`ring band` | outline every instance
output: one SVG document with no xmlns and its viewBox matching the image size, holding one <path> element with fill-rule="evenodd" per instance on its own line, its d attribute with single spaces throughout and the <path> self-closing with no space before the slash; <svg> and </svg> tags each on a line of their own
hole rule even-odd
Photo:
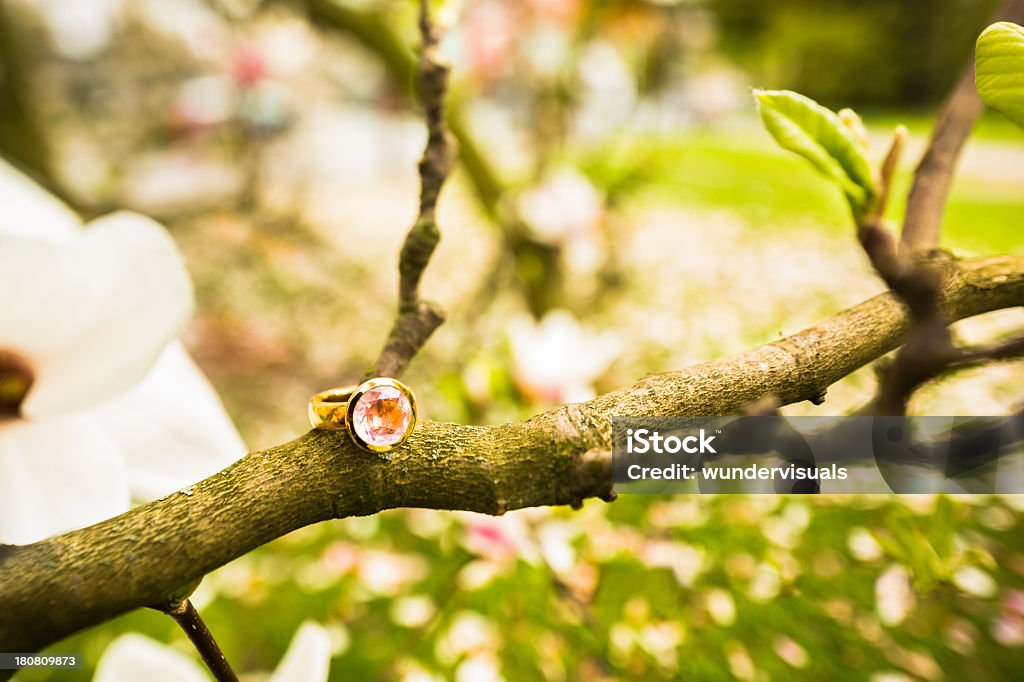
<svg viewBox="0 0 1024 682">
<path fill-rule="evenodd" d="M 417 404 L 411 389 L 396 379 L 379 377 L 364 382 L 358 385 L 328 389 L 313 396 L 308 404 L 308 415 L 311 426 L 318 429 L 341 431 L 345 430 L 356 445 L 371 452 L 387 452 L 401 445 L 413 431 L 417 420 Z"/>
<path fill-rule="evenodd" d="M 332 388 L 318 393 L 310 399 L 308 409 L 309 420 L 312 427 L 329 430 L 345 430 L 347 421 L 347 408 L 351 397 L 358 387 L 358 384 L 343 388 Z"/>
</svg>

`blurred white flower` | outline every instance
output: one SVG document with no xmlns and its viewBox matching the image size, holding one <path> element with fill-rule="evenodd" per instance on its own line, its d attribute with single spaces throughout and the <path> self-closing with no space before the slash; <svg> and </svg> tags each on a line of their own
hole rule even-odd
<svg viewBox="0 0 1024 682">
<path fill-rule="evenodd" d="M 462 610 L 451 616 L 449 629 L 437 640 L 435 648 L 438 660 L 447 665 L 451 665 L 464 656 L 475 656 L 483 653 L 498 651 L 502 642 L 501 632 L 493 621 L 474 611 Z"/>
<path fill-rule="evenodd" d="M 457 34 L 461 43 L 457 63 L 466 64 L 468 71 L 478 78 L 486 81 L 507 73 L 512 67 L 517 26 L 517 19 L 513 10 L 501 2 L 486 1 L 474 5 L 467 13 Z"/>
<path fill-rule="evenodd" d="M 137 682 L 142 679 L 151 682 L 207 682 L 212 678 L 198 662 L 174 648 L 138 634 L 130 633 L 118 637 L 105 650 L 98 664 L 93 682 Z M 268 682 L 315 682 L 327 680 L 332 652 L 329 632 L 318 624 L 307 620 L 296 632 L 282 660 Z"/>
<path fill-rule="evenodd" d="M 620 350 L 620 342 L 612 332 L 593 333 L 583 328 L 569 312 L 562 310 L 552 310 L 539 323 L 525 318 L 513 320 L 510 325 L 510 337 L 516 384 L 533 401 L 554 403 L 586 401 L 595 395 L 594 383 L 607 369 Z"/>
<path fill-rule="evenodd" d="M 320 42 L 318 34 L 312 30 L 310 24 L 297 18 L 273 17 L 275 18 L 257 23 L 252 37 L 253 43 L 248 47 L 261 55 L 262 68 L 260 75 L 279 78 L 299 76 L 315 64 Z"/>
<path fill-rule="evenodd" d="M 757 670 L 751 657 L 747 649 L 740 643 L 736 641 L 731 641 L 726 644 L 725 649 L 730 672 L 738 679 L 748 682 L 757 678 Z"/>
<path fill-rule="evenodd" d="M 767 602 L 777 597 L 781 589 L 782 583 L 781 577 L 777 568 L 769 562 L 760 562 L 755 570 L 748 589 L 748 595 L 753 601 L 762 603 Z"/>
<path fill-rule="evenodd" d="M 497 564 L 510 564 L 520 559 L 530 562 L 535 562 L 538 556 L 538 550 L 530 536 L 530 532 L 522 514 L 512 514 L 496 517 L 473 514 L 460 515 L 464 520 L 465 533 L 461 541 L 465 549 L 470 552 Z"/>
<path fill-rule="evenodd" d="M 567 574 L 576 563 L 576 553 L 572 543 L 575 533 L 573 524 L 550 521 L 539 526 L 536 533 L 539 550 L 546 563 L 552 571 L 559 575 Z"/>
<path fill-rule="evenodd" d="M 805 668 L 809 662 L 809 656 L 806 650 L 798 643 L 788 636 L 780 635 L 775 638 L 773 644 L 773 649 L 778 656 L 789 665 L 795 668 Z"/>
<path fill-rule="evenodd" d="M 209 3 L 199 0 L 177 0 L 171 3 L 164 0 L 133 0 L 130 5 L 132 19 L 160 38 L 172 40 L 182 45 L 195 57 L 209 63 L 220 64 L 228 60 L 238 26 L 233 25 Z"/>
<path fill-rule="evenodd" d="M 853 557 L 863 562 L 871 562 L 881 558 L 883 554 L 883 550 L 874 537 L 868 530 L 862 527 L 856 527 L 850 530 L 847 540 L 847 545 L 850 552 Z"/>
<path fill-rule="evenodd" d="M 1024 619 L 1012 614 L 1002 614 L 992 621 L 990 632 L 993 639 L 1002 646 L 1010 648 L 1015 648 L 1024 646 Z"/>
<path fill-rule="evenodd" d="M 898 564 L 893 564 L 880 575 L 875 584 L 875 593 L 876 611 L 881 622 L 886 626 L 893 627 L 902 623 L 913 609 L 915 604 L 915 599 L 911 586 L 909 574 L 905 568 Z"/>
<path fill-rule="evenodd" d="M 682 541 L 660 540 L 650 540 L 644 543 L 640 551 L 640 557 L 644 564 L 650 567 L 663 567 L 671 569 L 677 582 L 684 587 L 692 587 L 700 576 L 709 569 L 710 562 L 706 552 L 702 547 L 690 545 Z"/>
<path fill-rule="evenodd" d="M 537 26 L 522 38 L 524 59 L 531 68 L 531 80 L 552 81 L 557 78 L 567 62 L 571 59 L 570 54 L 573 48 L 569 33 L 554 26 Z"/>
<path fill-rule="evenodd" d="M 0 415 L 0 542 L 25 543 L 93 523 L 127 510 L 131 498 L 150 499 L 206 477 L 245 453 L 244 446 L 214 392 L 176 338 L 192 307 L 191 283 L 174 244 L 161 226 L 143 216 L 121 212 L 92 222 L 84 229 L 69 210 L 8 166 L 0 165 L 0 270 L 0 383 L 19 373 L 29 386 Z"/>
<path fill-rule="evenodd" d="M 626 126 L 637 105 L 639 94 L 637 80 L 623 53 L 615 46 L 606 40 L 595 40 L 588 44 L 581 58 L 578 72 L 582 87 L 581 101 L 573 128 L 574 134 L 581 139 L 591 141 L 606 139 Z"/>
<path fill-rule="evenodd" d="M 953 582 L 959 589 L 972 596 L 980 598 L 990 598 L 996 595 L 998 586 L 994 579 L 986 572 L 979 568 L 972 566 L 963 566 L 954 573 Z"/>
<path fill-rule="evenodd" d="M 563 169 L 554 173 L 534 187 L 520 195 L 518 202 L 519 211 L 538 237 L 550 243 L 564 243 L 586 238 L 598 230 L 604 211 L 602 196 L 586 177 L 571 169 Z"/>
<path fill-rule="evenodd" d="M 392 602 L 390 613 L 391 618 L 395 623 L 404 627 L 413 628 L 420 627 L 428 623 L 437 613 L 437 608 L 432 598 L 427 595 L 413 595 L 399 598 Z"/>
<path fill-rule="evenodd" d="M 125 8 L 125 0 L 36 0 L 35 5 L 48 29 L 57 51 L 68 58 L 83 60 L 94 56 L 106 48 L 110 41 Z"/>
<path fill-rule="evenodd" d="M 733 69 L 720 67 L 691 77 L 684 87 L 684 97 L 689 110 L 699 123 L 711 123 L 735 112 L 745 105 L 748 94 L 748 87 L 743 73 Z"/>
<path fill-rule="evenodd" d="M 241 191 L 245 181 L 243 174 L 236 166 L 208 155 L 193 154 L 175 150 L 152 152 L 140 155 L 125 164 L 122 198 L 126 205 L 146 211 L 172 211 L 187 208 L 194 210 L 220 207 Z"/>
<path fill-rule="evenodd" d="M 706 591 L 704 595 L 705 606 L 713 621 L 718 625 L 724 627 L 732 626 L 736 619 L 736 610 L 735 603 L 730 593 L 720 588 L 711 588 Z"/>
<path fill-rule="evenodd" d="M 561 246 L 564 263 L 571 272 L 581 274 L 590 274 L 599 269 L 606 259 L 605 245 L 601 238 L 601 227 L 605 212 L 605 204 L 602 195 L 586 177 L 572 169 L 562 169 L 550 175 L 539 184 L 520 195 L 517 203 L 520 213 L 536 236 L 547 243 Z"/>
<path fill-rule="evenodd" d="M 791 522 L 787 518 L 778 516 L 767 516 L 760 524 L 760 528 L 765 538 L 772 543 L 783 548 L 792 549 L 799 545 L 803 528 Z"/>
<path fill-rule="evenodd" d="M 172 108 L 172 122 L 178 127 L 189 130 L 213 126 L 226 122 L 233 116 L 238 105 L 239 92 L 236 82 L 228 75 L 204 75 L 185 80 L 179 87 Z"/>
<path fill-rule="evenodd" d="M 458 665 L 455 676 L 456 682 L 503 682 L 504 678 L 501 673 L 499 660 L 493 652 L 485 652 L 469 657 Z"/>
<path fill-rule="evenodd" d="M 663 668 L 675 669 L 678 664 L 678 649 L 685 639 L 686 632 L 681 623 L 671 621 L 663 621 L 656 623 L 650 623 L 642 627 L 636 637 L 636 643 L 645 651 L 655 658 Z"/>
<path fill-rule="evenodd" d="M 373 594 L 383 596 L 392 596 L 408 589 L 409 585 L 422 579 L 428 572 L 426 561 L 420 555 L 376 550 L 368 550 L 360 554 L 357 568 L 361 585 Z"/>
<path fill-rule="evenodd" d="M 1009 589 L 1004 593 L 1002 601 L 1002 606 L 1004 610 L 1017 616 L 1024 617 L 1024 591 L 1013 589 Z"/>
<path fill-rule="evenodd" d="M 963 656 L 972 656 L 976 649 L 976 640 L 979 634 L 976 627 L 968 621 L 960 618 L 954 620 L 943 630 L 943 639 L 946 645 L 952 650 Z"/>
</svg>

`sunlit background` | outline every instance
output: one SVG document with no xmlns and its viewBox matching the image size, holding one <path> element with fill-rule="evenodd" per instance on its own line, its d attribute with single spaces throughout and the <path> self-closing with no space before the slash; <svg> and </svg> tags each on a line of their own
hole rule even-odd
<svg viewBox="0 0 1024 682">
<path fill-rule="evenodd" d="M 882 290 L 858 248 L 841 195 L 798 159 L 778 150 L 757 123 L 750 87 L 791 88 L 833 107 L 854 106 L 869 126 L 875 160 L 896 123 L 908 125 L 912 140 L 891 212 L 894 220 L 939 102 L 964 67 L 995 3 L 974 1 L 666 0 L 469 0 L 436 5 L 453 70 L 449 117 L 463 158 L 439 205 L 442 241 L 422 288 L 449 316 L 405 376 L 429 419 L 486 424 L 520 418 L 630 383 L 648 372 L 678 368 L 775 340 Z M 237 560 L 207 578 L 194 598 L 232 663 L 252 681 L 274 668 L 299 624 L 310 618 L 329 628 L 335 680 L 817 679 L 885 682 L 1018 679 L 1024 655 L 1024 498 L 741 497 L 625 496 L 613 504 L 589 501 L 582 510 L 540 509 L 493 517 L 406 509 L 308 527 Z M 395 313 L 397 251 L 418 206 L 416 162 L 426 137 L 412 95 L 416 3 L 366 0 L 0 0 L 0 152 L 87 218 L 126 206 L 167 224 L 185 258 L 196 289 L 197 309 L 184 340 L 219 392 L 251 450 L 278 444 L 305 431 L 305 400 L 315 391 L 358 378 L 376 355 Z M 1024 253 L 1024 134 L 996 114 L 986 114 L 965 157 L 947 210 L 945 245 L 964 255 Z M 1004 414 L 1020 402 L 1024 364 L 1016 362 L 963 373 L 916 396 L 915 414 Z M 84 670 L 22 673 L 23 680 L 86 680 L 112 639 L 136 630 L 193 656 L 176 624 L 156 612 L 136 612 L 74 637 L 53 650 L 85 654 Z M 824 405 L 786 407 L 789 414 L 844 414 L 872 396 L 875 377 L 865 368 L 832 388 Z M 1023 325 L 1019 308 L 956 326 L 961 338 L 981 342 Z"/>
</svg>

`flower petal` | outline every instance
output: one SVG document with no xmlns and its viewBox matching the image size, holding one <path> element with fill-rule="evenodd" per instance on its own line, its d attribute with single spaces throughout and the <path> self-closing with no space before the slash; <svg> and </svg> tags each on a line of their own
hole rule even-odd
<svg viewBox="0 0 1024 682">
<path fill-rule="evenodd" d="M 114 399 L 89 412 L 118 446 L 127 460 L 129 485 L 134 499 L 141 500 L 153 499 L 212 475 L 245 454 L 247 450 L 214 390 L 180 342 L 173 342 L 163 353 L 153 368 L 140 383 Z"/>
<path fill-rule="evenodd" d="M 327 682 L 331 656 L 331 645 L 329 635 L 325 628 L 312 621 L 306 621 L 299 628 L 293 638 L 285 655 L 269 682 Z"/>
<path fill-rule="evenodd" d="M 137 682 L 142 679 L 148 682 L 208 682 L 209 678 L 200 665 L 188 657 L 172 648 L 142 635 L 131 633 L 118 637 L 106 648 L 98 664 L 94 677 L 92 682 Z"/>
<path fill-rule="evenodd" d="M 128 490 L 122 459 L 113 444 L 94 423 L 83 417 L 76 416 L 48 420 L 37 423 L 14 420 L 0 423 L 0 542 L 20 544 L 34 542 L 49 536 L 91 524 L 126 511 L 129 507 Z"/>
<path fill-rule="evenodd" d="M 80 237 L 63 246 L 30 239 L 3 236 L 0 251 L 0 296 L 7 308 L 0 321 L 0 346 L 25 356 L 35 369 L 35 381 L 22 406 L 22 414 L 31 419 L 79 410 L 109 399 L 138 382 L 149 370 L 168 341 L 174 337 L 191 311 L 192 293 L 190 280 L 172 240 L 160 225 L 141 215 L 121 212 L 90 223 Z"/>
<path fill-rule="evenodd" d="M 11 165 L 0 159 L 0 206 L 4 207 L 0 215 L 0 234 L 13 234 L 57 241 L 73 239 L 80 231 L 81 223 L 77 215 L 69 208 Z"/>
</svg>

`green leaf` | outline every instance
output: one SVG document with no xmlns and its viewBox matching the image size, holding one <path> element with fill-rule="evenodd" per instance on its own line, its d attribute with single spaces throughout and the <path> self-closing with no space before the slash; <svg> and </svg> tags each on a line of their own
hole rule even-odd
<svg viewBox="0 0 1024 682">
<path fill-rule="evenodd" d="M 983 101 L 991 107 L 1001 112 L 1019 126 L 1024 127 L 1024 28 L 1016 24 L 1008 22 L 1001 22 L 989 26 L 978 39 L 976 57 L 976 86 Z"/>
<path fill-rule="evenodd" d="M 837 114 L 802 95 L 788 91 L 771 91 L 755 90 L 754 95 L 758 101 L 761 117 L 768 131 L 782 147 L 803 157 L 825 176 L 838 184 L 844 193 L 856 220 L 862 218 L 869 209 L 875 198 L 876 192 L 870 166 L 863 149 L 850 130 Z"/>
</svg>

